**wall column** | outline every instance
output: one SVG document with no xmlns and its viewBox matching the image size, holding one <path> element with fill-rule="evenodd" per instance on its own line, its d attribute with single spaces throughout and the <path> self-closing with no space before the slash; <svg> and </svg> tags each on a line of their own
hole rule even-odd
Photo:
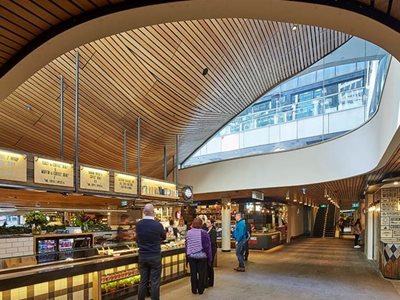
<svg viewBox="0 0 400 300">
<path fill-rule="evenodd" d="M 374 235 L 374 227 L 373 216 L 374 212 L 368 209 L 370 205 L 373 201 L 373 194 L 367 194 L 366 197 L 366 203 L 365 207 L 367 216 L 365 221 L 365 253 L 368 259 L 372 260 L 373 258 Z"/>
<path fill-rule="evenodd" d="M 223 252 L 229 252 L 231 249 L 231 199 L 229 198 L 223 198 L 221 202 L 222 202 L 222 243 L 221 247 Z"/>
</svg>

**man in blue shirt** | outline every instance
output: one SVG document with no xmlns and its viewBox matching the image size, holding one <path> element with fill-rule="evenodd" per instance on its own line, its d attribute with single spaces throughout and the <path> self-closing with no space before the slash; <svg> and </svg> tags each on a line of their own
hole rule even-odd
<svg viewBox="0 0 400 300">
<path fill-rule="evenodd" d="M 151 281 L 151 300 L 159 300 L 160 296 L 160 291 L 161 271 L 162 267 L 161 260 L 161 241 L 166 240 L 166 234 L 162 225 L 158 222 L 154 220 L 154 208 L 152 204 L 146 204 L 143 211 L 144 215 L 143 219 L 139 221 L 136 227 L 136 234 L 139 251 L 139 266 L 141 278 L 138 294 L 138 300 L 144 300 L 146 296 L 149 283 Z"/>
<path fill-rule="evenodd" d="M 237 213 L 235 216 L 236 222 L 237 220 L 236 226 L 233 233 L 233 236 L 236 241 L 236 255 L 238 259 L 239 265 L 238 267 L 233 269 L 239 272 L 245 272 L 244 257 L 244 247 L 247 240 L 246 228 L 245 221 L 241 218 L 241 213 Z"/>
</svg>

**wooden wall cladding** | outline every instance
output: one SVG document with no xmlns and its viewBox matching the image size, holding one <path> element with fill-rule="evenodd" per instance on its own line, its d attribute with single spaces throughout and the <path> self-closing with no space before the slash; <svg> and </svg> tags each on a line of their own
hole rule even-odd
<svg viewBox="0 0 400 300">
<path fill-rule="evenodd" d="M 81 59 L 80 68 L 80 162 L 109 169 L 121 170 L 123 166 L 123 129 L 128 129 L 128 173 L 137 173 L 137 139 L 136 118 L 140 115 L 142 122 L 142 175 L 163 178 L 163 146 L 167 145 L 169 172 L 172 166 L 176 135 L 180 135 L 179 156 L 181 162 L 223 125 L 275 85 L 301 71 L 350 39 L 349 35 L 318 27 L 299 25 L 293 31 L 293 24 L 247 19 L 212 19 L 161 24 L 137 29 L 111 36 L 79 47 Z M 53 157 L 59 156 L 59 89 L 59 76 L 63 76 L 65 80 L 65 159 L 74 160 L 74 71 L 75 51 L 71 51 L 54 60 L 34 75 L 0 103 L 0 146 Z M 209 70 L 206 76 L 202 75 L 205 68 Z"/>
</svg>

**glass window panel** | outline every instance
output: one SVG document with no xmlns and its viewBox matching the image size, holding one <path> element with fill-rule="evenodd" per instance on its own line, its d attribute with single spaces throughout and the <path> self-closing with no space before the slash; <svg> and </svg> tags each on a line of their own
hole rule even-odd
<svg viewBox="0 0 400 300">
<path fill-rule="evenodd" d="M 319 141 L 320 137 L 315 137 L 315 126 L 322 126 L 321 118 L 312 118 L 321 115 L 337 114 L 341 121 L 347 115 L 367 121 L 377 110 L 386 74 L 390 60 L 390 55 L 375 45 L 357 38 L 352 38 L 341 47 L 331 53 L 312 66 L 312 71 L 307 70 L 279 85 L 259 98 L 254 104 L 240 113 L 237 117 L 210 139 L 210 148 L 205 144 L 184 163 L 184 167 L 237 157 L 274 151 L 277 147 L 276 142 L 281 147 L 288 149 L 298 148 Z M 270 139 L 268 126 L 287 126 L 285 122 L 297 122 L 296 126 L 302 130 L 302 138 L 293 143 L 280 137 L 273 143 L 267 144 Z M 351 119 L 348 123 L 340 124 L 341 132 L 329 131 L 336 126 L 327 128 L 330 137 L 334 137 L 342 134 L 348 130 L 352 130 L 355 123 Z M 247 141 L 254 141 L 249 144 L 240 142 L 242 138 Z M 303 133 L 312 127 L 314 133 Z M 361 117 L 353 114 L 358 111 L 363 115 Z M 364 106 L 364 109 L 358 110 L 353 109 Z M 364 111 L 369 112 L 365 119 Z M 309 124 L 301 129 L 302 124 Z M 264 146 L 260 153 L 260 146 Z M 308 87 L 312 83 L 312 88 Z"/>
</svg>

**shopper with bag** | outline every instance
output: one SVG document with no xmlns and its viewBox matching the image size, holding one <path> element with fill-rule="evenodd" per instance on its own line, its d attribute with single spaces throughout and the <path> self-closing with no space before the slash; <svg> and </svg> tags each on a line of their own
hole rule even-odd
<svg viewBox="0 0 400 300">
<path fill-rule="evenodd" d="M 199 218 L 194 218 L 192 225 L 192 229 L 189 230 L 186 237 L 186 250 L 187 262 L 190 266 L 191 278 L 191 288 L 193 294 L 203 294 L 205 287 L 208 266 L 211 266 L 212 260 L 212 254 L 210 240 L 208 233 L 202 229 L 202 220 Z"/>
</svg>

